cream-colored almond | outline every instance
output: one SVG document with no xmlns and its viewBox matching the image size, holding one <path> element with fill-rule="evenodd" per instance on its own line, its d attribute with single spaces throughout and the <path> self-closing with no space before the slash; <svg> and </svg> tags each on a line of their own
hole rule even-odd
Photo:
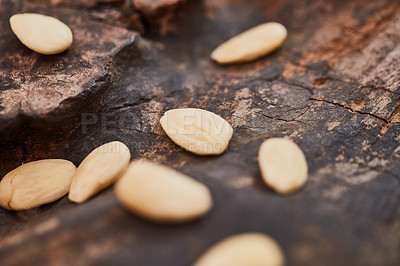
<svg viewBox="0 0 400 266">
<path fill-rule="evenodd" d="M 258 233 L 245 233 L 243 234 L 235 235 L 227 238 L 221 241 L 210 248 L 195 262 L 194 266 L 262 266 L 282 266 L 285 262 L 284 256 L 278 243 L 270 237 L 264 234 Z"/>
<path fill-rule="evenodd" d="M 151 221 L 157 222 L 178 223 L 193 220 L 206 214 L 210 209 L 212 205 L 212 200 L 210 192 L 206 186 L 195 180 L 179 172 L 168 167 L 144 161 L 133 161 L 124 176 L 116 183 L 116 194 L 118 199 L 124 207 L 136 214 Z"/>
<path fill-rule="evenodd" d="M 211 57 L 212 59 L 221 64 L 228 64 L 246 62 L 260 58 L 272 52 L 281 46 L 287 36 L 287 30 L 282 24 L 275 22 L 268 22 L 249 29 L 225 42 L 219 46 L 212 52 Z"/>
<path fill-rule="evenodd" d="M 39 53 L 49 55 L 60 53 L 68 49 L 72 45 L 73 37 L 72 32 L 68 26 L 56 18 L 39 14 L 31 13 L 26 13 L 22 14 L 17 14 L 10 17 L 10 25 L 13 32 L 22 43 L 29 48 Z"/>
<path fill-rule="evenodd" d="M 295 143 L 290 140 L 282 138 L 272 138 L 263 142 L 259 149 L 258 160 L 263 180 L 267 185 L 279 193 L 286 194 L 293 192 L 301 188 L 306 182 L 308 174 L 307 175 L 308 169 L 306 159 L 302 151 Z"/>
<path fill-rule="evenodd" d="M 0 205 L 5 208 L 12 210 L 21 210 L 30 209 L 57 200 L 67 194 L 68 192 L 71 181 L 76 169 L 72 162 L 60 159 L 50 159 L 46 160 L 42 160 L 26 163 L 13 170 L 3 177 L 0 183 Z"/>
<path fill-rule="evenodd" d="M 82 162 L 79 166 L 73 178 L 70 189 L 69 199 L 74 202 L 79 203 L 83 202 L 112 184 L 113 182 L 125 172 L 129 164 L 131 155 L 129 149 L 124 143 L 117 141 L 112 141 L 114 142 L 107 143 L 93 150 Z"/>
<path fill-rule="evenodd" d="M 189 151 L 201 155 L 217 155 L 222 153 L 227 149 L 230 139 L 232 138 L 233 130 L 229 123 L 219 116 L 211 112 L 205 110 L 194 108 L 184 108 L 180 109 L 173 109 L 166 112 L 160 121 L 162 127 L 166 133 L 176 144 Z"/>
</svg>

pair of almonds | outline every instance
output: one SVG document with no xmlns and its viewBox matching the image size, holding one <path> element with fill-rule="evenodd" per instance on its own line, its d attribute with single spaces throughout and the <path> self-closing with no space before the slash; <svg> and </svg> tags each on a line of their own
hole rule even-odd
<svg viewBox="0 0 400 266">
<path fill-rule="evenodd" d="M 176 144 L 189 151 L 199 155 L 218 155 L 224 152 L 227 148 L 233 133 L 233 128 L 229 123 L 219 116 L 211 112 L 202 109 L 192 108 L 182 108 L 180 109 L 173 109 L 166 112 L 160 120 L 160 124 L 166 133 Z"/>
<path fill-rule="evenodd" d="M 116 141 L 102 145 L 94 150 L 82 161 L 75 174 L 70 188 L 69 199 L 75 202 L 83 202 L 100 191 L 112 184 L 116 179 L 122 175 L 116 186 L 116 193 L 117 197 L 123 206 L 137 214 L 152 221 L 161 222 L 183 222 L 195 219 L 202 216 L 210 210 L 212 205 L 212 201 L 211 194 L 207 187 L 195 180 L 187 176 L 165 166 L 143 161 L 134 161 L 129 166 L 130 156 L 129 149 L 123 143 Z"/>
<path fill-rule="evenodd" d="M 287 30 L 282 24 L 274 22 L 269 22 L 254 27 L 243 32 L 217 47 L 211 54 L 211 58 L 219 64 L 228 64 L 248 62 L 262 57 L 272 52 L 280 47 L 283 43 L 287 36 Z"/>
<path fill-rule="evenodd" d="M 193 108 L 181 108 L 167 111 L 160 120 L 160 124 L 168 136 L 178 145 L 187 150 L 200 155 L 215 155 L 223 153 L 226 149 L 233 134 L 233 130 L 229 123 L 219 116 L 211 112 L 205 110 Z M 280 138 L 273 138 L 266 141 L 260 146 L 258 159 L 260 168 L 264 182 L 270 187 L 279 193 L 286 194 L 296 191 L 304 185 L 307 179 L 307 173 L 308 169 L 306 160 L 304 155 L 300 148 L 293 142 L 289 140 Z"/>
<path fill-rule="evenodd" d="M 71 30 L 68 26 L 56 18 L 39 14 L 31 13 L 26 13 L 24 14 L 19 14 L 13 15 L 10 19 L 10 25 L 13 32 L 22 43 L 29 48 L 41 54 L 49 55 L 61 53 L 66 50 L 72 45 L 73 37 Z"/>
<path fill-rule="evenodd" d="M 227 238 L 221 241 L 210 248 L 195 262 L 194 266 L 249 266 L 253 265 L 278 266 L 284 265 L 285 261 L 283 253 L 278 243 L 273 239 L 265 234 L 257 233 L 245 233 L 243 234 L 235 235 Z"/>
<path fill-rule="evenodd" d="M 139 160 L 132 162 L 126 172 L 117 183 L 115 189 L 117 197 L 123 206 L 134 213 L 146 219 L 156 222 L 176 223 L 190 221 L 205 215 L 212 208 L 212 198 L 209 189 L 201 183 L 179 172 L 168 167 L 144 161 Z"/>
<path fill-rule="evenodd" d="M 52 202 L 64 196 L 69 192 L 69 200 L 76 202 L 81 203 L 110 185 L 121 175 L 125 172 L 130 160 L 130 153 L 128 148 L 125 144 L 115 141 L 103 145 L 92 151 L 82 162 L 77 169 L 72 162 L 60 159 L 49 159 L 36 161 L 24 164 L 13 170 L 3 177 L 0 183 L 0 206 L 13 210 L 21 210 L 30 209 L 48 203 Z"/>
</svg>

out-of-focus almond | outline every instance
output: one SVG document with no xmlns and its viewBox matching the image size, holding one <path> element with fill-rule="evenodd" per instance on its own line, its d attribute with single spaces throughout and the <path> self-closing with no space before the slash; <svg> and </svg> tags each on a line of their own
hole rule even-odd
<svg viewBox="0 0 400 266">
<path fill-rule="evenodd" d="M 268 22 L 251 28 L 232 38 L 219 46 L 212 52 L 211 57 L 212 59 L 221 64 L 228 64 L 246 62 L 260 58 L 272 52 L 281 46 L 287 36 L 287 30 L 282 24 L 275 22 Z"/>
<path fill-rule="evenodd" d="M 235 266 L 263 265 L 268 266 L 282 266 L 285 262 L 284 256 L 278 243 L 270 237 L 264 234 L 258 233 L 245 233 L 243 234 L 235 235 L 227 238 L 221 241 L 210 248 L 195 262 L 194 266 L 220 266 L 224 265 Z"/>
<path fill-rule="evenodd" d="M 79 203 L 83 202 L 112 184 L 115 180 L 125 172 L 129 164 L 131 155 L 127 146 L 123 143 L 118 141 L 107 143 L 93 150 L 80 164 L 72 181 L 69 195 L 69 199 L 74 202 Z"/>
<path fill-rule="evenodd" d="M 270 187 L 279 193 L 286 194 L 293 192 L 301 188 L 306 182 L 308 174 L 307 175 L 308 169 L 306 159 L 300 148 L 293 142 L 287 139 L 281 138 L 272 138 L 263 142 L 259 149 L 258 159 L 261 172 L 264 182 Z"/>
<path fill-rule="evenodd" d="M 133 161 L 123 177 L 116 183 L 116 194 L 118 199 L 125 208 L 142 217 L 155 222 L 178 223 L 193 220 L 206 214 L 210 209 L 212 205 L 212 200 L 210 192 L 206 186 L 195 180 L 177 171 L 165 166 L 143 161 Z"/>
<path fill-rule="evenodd" d="M 22 14 L 13 15 L 10 19 L 10 25 L 13 32 L 22 43 L 29 48 L 39 53 L 49 55 L 60 53 L 68 49 L 72 45 L 73 37 L 72 32 L 68 26 L 59 20 L 53 17 L 40 14 L 30 13 L 26 13 Z"/>
<path fill-rule="evenodd" d="M 5 208 L 12 210 L 21 210 L 30 209 L 48 203 L 52 202 L 62 197 L 68 193 L 69 188 L 71 181 L 76 169 L 72 162 L 60 159 L 50 159 L 46 160 L 42 160 L 26 163 L 13 170 L 3 177 L 0 183 L 0 205 Z"/>
<path fill-rule="evenodd" d="M 201 155 L 217 155 L 222 153 L 227 149 L 230 139 L 232 138 L 233 130 L 229 123 L 219 116 L 211 112 L 202 109 L 192 108 L 184 108 L 180 109 L 173 109 L 166 112 L 160 121 L 162 127 L 166 133 L 176 144 L 189 151 Z"/>
</svg>

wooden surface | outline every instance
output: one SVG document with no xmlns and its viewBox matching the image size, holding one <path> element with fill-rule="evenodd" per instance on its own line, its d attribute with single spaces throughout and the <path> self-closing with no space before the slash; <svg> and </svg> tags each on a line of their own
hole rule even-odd
<svg viewBox="0 0 400 266">
<path fill-rule="evenodd" d="M 120 207 L 111 188 L 83 204 L 73 204 L 65 197 L 57 202 L 27 211 L 15 212 L 0 209 L 0 265 L 190 265 L 213 243 L 233 234 L 252 231 L 264 232 L 272 236 L 281 244 L 289 265 L 400 265 L 400 139 L 399 135 L 400 51 L 400 3 L 396 0 L 372 1 L 367 0 L 345 1 L 292 0 L 282 1 L 206 0 L 200 1 L 190 0 L 178 9 L 175 5 L 165 35 L 160 35 L 159 26 L 140 15 L 139 20 L 144 26 L 145 35 L 141 37 L 124 23 L 114 24 L 93 18 L 90 14 L 94 8 L 121 10 L 120 1 L 98 1 L 92 6 L 68 5 L 68 1 L 49 1 L 45 7 L 36 5 L 38 1 L 4 1 L 0 3 L 0 50 L 2 54 L 0 61 L 0 176 L 24 162 L 46 158 L 66 158 L 77 164 L 94 148 L 108 141 L 121 140 L 127 144 L 135 158 L 145 158 L 171 166 L 206 184 L 212 191 L 215 204 L 209 215 L 193 223 L 177 226 L 151 224 L 127 212 Z M 176 107 L 200 107 L 222 115 L 234 128 L 234 135 L 227 152 L 220 156 L 200 157 L 181 150 L 164 134 L 158 121 L 164 111 Z M 287 135 L 303 149 L 309 164 L 309 180 L 304 189 L 290 196 L 277 195 L 262 183 L 256 157 L 259 145 L 266 138 Z M 12 35 L 7 22 L 9 15 L 19 12 L 42 10 L 64 19 L 73 29 L 75 39 L 70 51 L 56 56 L 41 56 L 28 50 Z M 255 62 L 236 66 L 218 66 L 209 60 L 209 54 L 220 43 L 245 29 L 266 21 L 279 21 L 287 27 L 289 35 L 282 48 L 268 57 Z M 47 98 L 50 106 L 36 102 Z M 55 93 L 46 98 L 43 90 Z"/>
</svg>

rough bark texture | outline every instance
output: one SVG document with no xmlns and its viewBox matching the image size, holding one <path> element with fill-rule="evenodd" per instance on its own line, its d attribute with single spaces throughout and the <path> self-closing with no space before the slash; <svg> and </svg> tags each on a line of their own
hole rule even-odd
<svg viewBox="0 0 400 266">
<path fill-rule="evenodd" d="M 132 33 L 120 27 L 113 28 L 85 16 L 81 8 L 47 7 L 70 24 L 75 34 L 75 43 L 67 53 L 44 58 L 23 47 L 11 33 L 6 21 L 8 15 L 27 8 L 25 4 L 6 1 L 0 1 L 1 29 L 0 49 L 2 53 L 0 66 L 1 88 L 0 176 L 24 162 L 46 158 L 66 158 L 77 164 L 96 146 L 112 140 L 121 140 L 127 144 L 135 158 L 145 158 L 172 166 L 202 182 L 211 189 L 215 204 L 211 213 L 199 221 L 179 226 L 157 225 L 146 222 L 121 209 L 111 188 L 81 205 L 72 204 L 66 197 L 54 203 L 27 211 L 15 212 L 0 209 L 0 265 L 190 265 L 213 243 L 235 233 L 258 231 L 269 234 L 282 245 L 288 265 L 398 265 L 400 261 L 400 139 L 399 135 L 400 51 L 400 3 L 396 0 L 374 1 L 365 0 L 349 1 L 290 0 L 284 1 L 203 0 L 187 2 L 176 25 L 176 33 L 161 37 L 151 33 L 132 41 Z M 210 157 L 195 156 L 178 148 L 163 132 L 158 121 L 164 111 L 177 107 L 199 107 L 218 113 L 234 126 L 234 136 L 227 152 L 220 156 Z M 287 135 L 302 147 L 309 164 L 309 180 L 304 189 L 291 196 L 279 196 L 262 183 L 256 157 L 259 145 L 265 138 Z M 252 63 L 234 66 L 218 66 L 209 60 L 209 54 L 221 42 L 243 30 L 264 21 L 279 21 L 288 28 L 289 37 L 281 49 L 269 56 Z M 35 102 L 37 98 L 46 99 L 49 92 L 49 108 Z M 57 77 L 63 73 L 76 73 L 72 78 Z M 30 92 L 28 99 L 20 96 Z"/>
</svg>

